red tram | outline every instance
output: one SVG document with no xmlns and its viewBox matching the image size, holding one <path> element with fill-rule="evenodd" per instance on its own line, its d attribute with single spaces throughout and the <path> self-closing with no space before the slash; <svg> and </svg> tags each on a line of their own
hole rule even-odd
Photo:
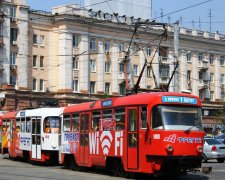
<svg viewBox="0 0 225 180">
<path fill-rule="evenodd" d="M 79 166 L 86 167 L 100 166 L 112 170 L 115 176 L 121 175 L 125 172 L 130 173 L 140 173 L 155 174 L 165 172 L 176 174 L 201 167 L 204 133 L 202 129 L 202 123 L 201 100 L 197 97 L 189 94 L 165 92 L 152 92 L 122 97 L 102 100 L 69 106 L 65 108 L 62 116 L 61 139 L 59 151 L 59 160 L 60 164 L 68 165 L 73 169 Z"/>
</svg>

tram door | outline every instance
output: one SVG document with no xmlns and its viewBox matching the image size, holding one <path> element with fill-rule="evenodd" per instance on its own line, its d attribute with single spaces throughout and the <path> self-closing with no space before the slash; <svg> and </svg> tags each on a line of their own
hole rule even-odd
<svg viewBox="0 0 225 180">
<path fill-rule="evenodd" d="M 41 119 L 37 117 L 33 117 L 32 120 L 32 158 L 35 159 L 41 159 Z"/>
<path fill-rule="evenodd" d="M 89 137 L 88 133 L 89 127 L 89 120 L 90 116 L 89 113 L 83 113 L 81 114 L 80 115 L 80 139 L 79 162 L 82 164 L 88 164 L 89 154 Z"/>
<path fill-rule="evenodd" d="M 127 120 L 128 118 L 127 129 L 127 165 L 128 169 L 137 169 L 138 167 L 138 143 L 139 145 L 138 139 L 139 135 L 138 137 L 138 108 L 136 107 L 131 107 L 133 108 L 128 108 L 128 114 Z"/>
<path fill-rule="evenodd" d="M 14 132 L 15 128 L 15 124 L 14 120 L 10 120 L 10 130 L 9 134 L 10 132 L 9 137 L 10 135 L 9 144 L 9 148 L 8 146 L 9 150 L 8 148 L 10 155 L 13 155 L 15 150 L 15 138 L 14 140 L 15 136 L 14 137 L 15 133 Z"/>
</svg>

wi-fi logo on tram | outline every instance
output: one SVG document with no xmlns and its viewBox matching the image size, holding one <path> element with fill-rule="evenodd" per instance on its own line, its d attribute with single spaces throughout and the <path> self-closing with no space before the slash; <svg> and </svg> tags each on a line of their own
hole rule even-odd
<svg viewBox="0 0 225 180">
<path fill-rule="evenodd" d="M 101 145 L 103 152 L 103 153 L 105 156 L 108 155 L 111 145 L 111 143 L 113 139 L 112 135 L 111 135 L 110 131 L 103 131 L 103 132 L 100 137 Z"/>
</svg>

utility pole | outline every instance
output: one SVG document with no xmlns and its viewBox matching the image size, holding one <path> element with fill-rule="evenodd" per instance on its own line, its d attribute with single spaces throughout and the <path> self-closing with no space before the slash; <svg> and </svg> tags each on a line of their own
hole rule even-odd
<svg viewBox="0 0 225 180">
<path fill-rule="evenodd" d="M 174 92 L 179 92 L 179 22 L 178 22 L 174 24 L 174 50 L 175 54 L 174 61 L 174 67 L 175 71 L 174 78 Z M 177 68 L 176 66 L 177 64 Z"/>
<path fill-rule="evenodd" d="M 211 9 L 210 7 L 209 12 L 210 24 L 210 34 L 211 32 L 211 27 L 212 21 L 211 23 L 212 15 Z"/>
</svg>

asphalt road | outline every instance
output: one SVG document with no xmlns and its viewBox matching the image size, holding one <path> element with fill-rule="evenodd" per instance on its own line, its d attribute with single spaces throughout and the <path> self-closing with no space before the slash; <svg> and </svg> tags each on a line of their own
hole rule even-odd
<svg viewBox="0 0 225 180">
<path fill-rule="evenodd" d="M 113 177 L 101 170 L 93 170 L 85 172 L 77 171 L 73 171 L 65 168 L 61 166 L 46 166 L 34 165 L 27 163 L 19 161 L 14 161 L 7 159 L 9 158 L 4 158 L 0 156 L 0 180 L 57 180 L 82 180 L 86 179 L 97 180 L 105 179 L 109 180 L 114 179 L 118 180 L 119 179 L 126 179 L 124 178 Z M 212 172 L 208 174 L 205 174 L 201 172 L 193 173 L 189 173 L 185 176 L 181 176 L 176 178 L 178 180 L 225 180 L 225 163 L 218 163 L 215 161 L 209 161 L 208 163 L 204 163 L 203 166 L 208 166 L 212 167 Z M 135 179 L 149 179 L 158 180 L 167 179 L 169 178 L 142 177 L 140 176 Z"/>
</svg>

